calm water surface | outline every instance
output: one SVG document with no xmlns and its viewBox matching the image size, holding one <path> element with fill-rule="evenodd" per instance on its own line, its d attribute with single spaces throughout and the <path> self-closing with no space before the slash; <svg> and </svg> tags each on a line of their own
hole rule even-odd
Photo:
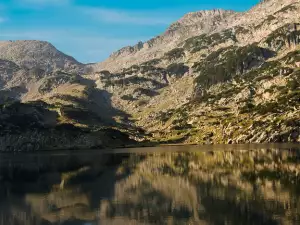
<svg viewBox="0 0 300 225">
<path fill-rule="evenodd" d="M 6 154 L 0 155 L 0 225 L 49 225 L 56 224 L 66 225 L 135 224 L 160 224 L 239 225 L 292 225 L 300 224 L 300 146 L 296 144 L 271 144 L 269 145 L 226 145 L 201 147 L 197 146 L 169 146 L 152 148 L 122 149 L 107 151 L 55 152 L 48 153 Z"/>
</svg>

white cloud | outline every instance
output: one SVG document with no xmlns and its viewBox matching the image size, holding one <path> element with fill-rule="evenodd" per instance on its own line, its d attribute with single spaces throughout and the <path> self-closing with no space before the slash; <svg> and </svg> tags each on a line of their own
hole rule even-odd
<svg viewBox="0 0 300 225">
<path fill-rule="evenodd" d="M 171 23 L 172 22 L 172 18 L 168 18 L 160 15 L 157 15 L 157 13 L 151 11 L 147 12 L 123 11 L 121 10 L 102 8 L 86 8 L 85 7 L 84 12 L 96 19 L 102 22 L 120 24 L 146 25 L 167 25 Z"/>
</svg>

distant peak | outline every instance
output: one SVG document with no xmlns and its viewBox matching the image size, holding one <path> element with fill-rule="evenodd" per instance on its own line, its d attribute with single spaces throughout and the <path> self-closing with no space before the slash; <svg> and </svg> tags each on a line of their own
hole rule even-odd
<svg viewBox="0 0 300 225">
<path fill-rule="evenodd" d="M 210 10 L 199 10 L 201 11 L 190 12 L 184 15 L 183 18 L 188 16 L 199 15 L 217 15 L 231 13 L 235 13 L 235 11 L 231 10 L 217 9 L 214 9 Z"/>
<path fill-rule="evenodd" d="M 2 41 L 0 42 L 0 46 L 3 45 L 14 46 L 18 46 L 26 48 L 38 48 L 42 46 L 43 47 L 48 47 L 52 49 L 56 49 L 50 42 L 37 40 L 10 40 L 6 41 Z"/>
<path fill-rule="evenodd" d="M 170 26 L 168 30 L 173 30 L 181 26 L 188 26 L 207 21 L 214 21 L 214 20 L 218 21 L 223 19 L 234 14 L 236 14 L 238 13 L 232 10 L 214 9 L 212 10 L 202 10 L 200 11 L 192 12 L 185 14 L 182 18 L 175 22 Z"/>
<path fill-rule="evenodd" d="M 176 22 L 184 21 L 187 20 L 191 18 L 199 18 L 208 17 L 223 16 L 227 16 L 233 14 L 237 13 L 236 12 L 232 10 L 214 9 L 212 10 L 203 10 L 194 12 L 190 12 L 186 14 L 180 19 Z"/>
</svg>

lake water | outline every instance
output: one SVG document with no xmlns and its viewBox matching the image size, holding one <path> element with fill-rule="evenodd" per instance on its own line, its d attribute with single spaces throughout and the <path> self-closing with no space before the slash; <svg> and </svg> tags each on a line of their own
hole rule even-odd
<svg viewBox="0 0 300 225">
<path fill-rule="evenodd" d="M 53 224 L 68 225 L 82 225 L 119 224 L 123 225 L 138 224 L 168 224 L 231 225 L 295 225 L 300 223 L 300 144 L 267 144 L 265 145 L 236 145 L 198 146 L 169 146 L 149 148 L 124 149 L 101 151 L 54 152 L 48 153 L 0 154 L 0 225 L 49 225 Z"/>
</svg>

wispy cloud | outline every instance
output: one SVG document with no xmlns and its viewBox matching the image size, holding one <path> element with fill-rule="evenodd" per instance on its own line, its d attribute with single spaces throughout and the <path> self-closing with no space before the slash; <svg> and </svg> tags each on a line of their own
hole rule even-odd
<svg viewBox="0 0 300 225">
<path fill-rule="evenodd" d="M 87 14 L 93 17 L 93 18 L 102 22 L 118 24 L 123 24 L 144 25 L 167 25 L 171 23 L 172 19 L 161 15 L 157 15 L 157 13 L 149 11 L 149 12 L 124 11 L 115 9 L 101 8 L 84 8 L 83 11 Z"/>
<path fill-rule="evenodd" d="M 0 32 L 0 40 L 39 40 L 48 41 L 54 45 L 60 50 L 67 54 L 71 55 L 80 61 L 85 63 L 98 62 L 105 59 L 113 52 L 125 46 L 135 44 L 139 41 L 145 41 L 151 37 L 145 37 L 125 38 L 121 37 L 117 38 L 99 34 L 87 33 L 81 33 L 83 32 L 69 30 L 69 31 L 57 29 L 52 30 L 50 29 L 44 29 L 26 30 L 22 29 L 16 30 L 12 29 L 10 30 L 5 30 Z"/>
<path fill-rule="evenodd" d="M 6 30 L 1 32 L 0 34 L 0 38 L 3 39 L 14 39 L 19 40 L 17 39 L 23 40 L 27 39 L 34 40 L 41 40 L 46 37 L 51 37 L 57 34 L 58 35 L 62 33 L 56 32 L 55 32 L 39 30 L 28 31 L 20 29 L 21 30 L 16 31 L 12 30 Z"/>
<path fill-rule="evenodd" d="M 5 22 L 6 19 L 4 18 L 3 13 L 5 8 L 3 4 L 0 3 L 0 24 L 4 22 Z"/>
<path fill-rule="evenodd" d="M 71 0 L 17 0 L 19 4 L 23 5 L 28 4 L 37 6 L 41 6 L 56 5 L 69 5 L 71 2 Z"/>
<path fill-rule="evenodd" d="M 41 4 L 65 4 L 70 2 L 70 0 L 22 0 L 20 1 L 30 3 Z"/>
</svg>

